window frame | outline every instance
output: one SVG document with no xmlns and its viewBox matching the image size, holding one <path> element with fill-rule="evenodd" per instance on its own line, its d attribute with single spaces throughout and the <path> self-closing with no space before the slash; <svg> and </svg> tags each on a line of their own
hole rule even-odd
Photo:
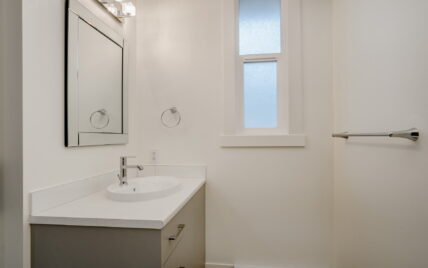
<svg viewBox="0 0 428 268">
<path fill-rule="evenodd" d="M 283 76 L 287 74 L 287 56 L 286 35 L 284 19 L 286 15 L 285 8 L 284 9 L 286 0 L 280 0 L 280 35 L 280 43 L 281 53 L 250 54 L 246 55 L 240 55 L 240 4 L 240 0 L 233 0 L 235 3 L 235 37 L 236 79 L 236 89 L 238 97 L 236 101 L 237 111 L 237 117 L 236 121 L 237 129 L 237 133 L 243 135 L 254 135 L 259 134 L 263 135 L 282 134 L 288 134 L 289 131 L 288 126 L 288 88 L 286 80 Z M 244 92 L 245 88 L 244 83 L 244 64 L 254 62 L 277 62 L 277 128 L 245 128 L 245 115 Z"/>
<path fill-rule="evenodd" d="M 301 61 L 301 0 L 281 0 L 281 53 L 270 54 L 240 55 L 239 42 L 239 0 L 223 0 L 223 25 L 222 29 L 223 43 L 223 76 L 225 105 L 224 116 L 224 131 L 222 137 L 222 147 L 301 147 L 306 145 L 306 138 L 303 132 L 303 99 Z M 244 79 L 243 75 L 245 62 L 268 62 L 273 60 L 278 63 L 277 68 L 278 128 L 244 128 Z"/>
</svg>

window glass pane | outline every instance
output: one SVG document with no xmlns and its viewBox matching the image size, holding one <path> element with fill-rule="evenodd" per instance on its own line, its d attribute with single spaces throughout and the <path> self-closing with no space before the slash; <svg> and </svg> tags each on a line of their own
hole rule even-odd
<svg viewBox="0 0 428 268">
<path fill-rule="evenodd" d="M 281 0 L 239 0 L 239 29 L 240 51 L 240 55 L 279 53 L 281 52 Z"/>
<path fill-rule="evenodd" d="M 277 128 L 277 62 L 252 62 L 244 64 L 244 128 Z"/>
</svg>

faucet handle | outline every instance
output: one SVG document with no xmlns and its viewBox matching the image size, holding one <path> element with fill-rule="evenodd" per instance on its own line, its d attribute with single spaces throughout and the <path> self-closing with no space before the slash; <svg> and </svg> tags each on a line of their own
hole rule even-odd
<svg viewBox="0 0 428 268">
<path fill-rule="evenodd" d="M 122 156 L 121 155 L 120 160 L 121 165 L 126 165 L 127 163 L 127 159 L 132 158 L 136 158 L 136 156 Z"/>
</svg>

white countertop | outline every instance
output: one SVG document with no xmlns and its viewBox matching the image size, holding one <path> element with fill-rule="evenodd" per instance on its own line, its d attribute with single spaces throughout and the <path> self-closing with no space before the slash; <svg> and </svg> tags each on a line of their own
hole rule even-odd
<svg viewBox="0 0 428 268">
<path fill-rule="evenodd" d="M 181 186 L 180 190 L 169 196 L 159 199 L 136 202 L 120 202 L 111 200 L 107 198 L 105 190 L 97 192 L 77 200 L 72 201 L 44 211 L 35 213 L 30 216 L 30 224 L 70 225 L 76 226 L 112 227 L 123 228 L 137 228 L 162 229 L 185 205 L 205 183 L 205 179 L 191 178 L 180 178 Z"/>
</svg>

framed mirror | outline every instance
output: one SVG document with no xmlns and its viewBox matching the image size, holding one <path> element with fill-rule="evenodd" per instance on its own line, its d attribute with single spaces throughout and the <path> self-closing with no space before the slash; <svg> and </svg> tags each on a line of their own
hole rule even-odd
<svg viewBox="0 0 428 268">
<path fill-rule="evenodd" d="M 128 127 L 127 72 L 127 48 L 125 38 L 107 25 L 76 0 L 67 0 L 66 31 L 66 106 L 65 143 L 66 147 L 72 147 L 117 144 L 126 144 L 128 140 Z"/>
</svg>

